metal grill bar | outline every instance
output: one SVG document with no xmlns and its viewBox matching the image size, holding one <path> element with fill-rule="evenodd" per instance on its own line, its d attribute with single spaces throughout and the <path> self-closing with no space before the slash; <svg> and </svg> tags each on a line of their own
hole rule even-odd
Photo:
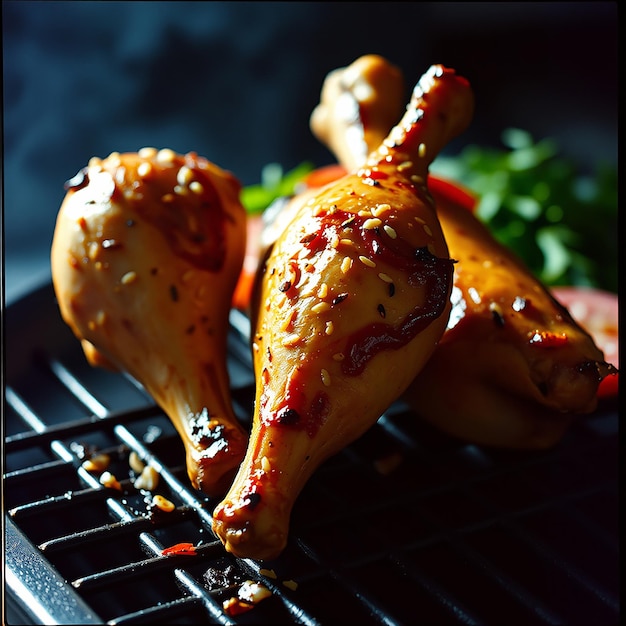
<svg viewBox="0 0 626 626">
<path fill-rule="evenodd" d="M 3 478 L 9 506 L 7 576 L 11 594 L 38 623 L 271 623 L 351 623 L 397 625 L 421 619 L 428 623 L 567 623 L 573 621 L 617 624 L 620 610 L 617 562 L 619 544 L 617 518 L 617 414 L 578 422 L 562 446 L 545 453 L 503 453 L 454 441 L 422 424 L 400 404 L 391 408 L 367 435 L 318 469 L 293 512 L 292 537 L 284 555 L 271 565 L 233 558 L 210 533 L 213 501 L 189 487 L 182 454 L 179 462 L 169 454 L 180 442 L 171 423 L 148 397 L 145 406 L 114 411 L 107 406 L 112 379 L 100 390 L 98 376 L 75 354 L 69 360 L 46 347 L 46 336 L 55 337 L 48 323 L 45 336 L 33 337 L 32 360 L 51 400 L 43 406 L 15 373 L 9 378 L 6 397 L 15 423 L 4 445 L 13 467 Z M 145 498 L 125 475 L 131 450 L 157 470 L 163 492 L 175 502 L 176 510 L 159 518 L 145 515 Z M 100 484 L 98 476 L 81 467 L 80 445 L 96 441 L 98 452 L 109 452 L 120 470 L 121 493 Z M 233 596 L 246 578 L 264 583 L 273 595 L 242 616 L 227 615 L 221 601 Z M 250 371 L 249 322 L 238 312 L 232 314 L 228 356 L 236 372 Z M 254 392 L 249 374 L 233 381 L 233 397 L 241 420 L 248 420 Z M 162 547 L 191 540 L 199 552 L 193 557 L 162 557 Z M 83 414 L 59 424 L 54 404 L 57 392 L 66 407 L 82 406 Z M 396 455 L 401 465 L 389 474 L 377 470 L 378 453 Z M 566 519 L 573 537 L 560 540 L 545 524 Z M 549 595 L 536 580 L 544 569 L 555 583 L 555 593 Z M 18 326 L 19 348 L 22 354 L 29 341 Z M 138 383 L 119 376 L 119 384 L 136 389 Z M 300 584 L 295 591 L 284 584 L 291 577 Z M 50 299 L 49 289 L 32 297 Z M 37 524 L 40 515 L 52 523 Z M 148 436 L 153 424 L 158 437 Z M 31 589 L 46 589 L 40 596 Z"/>
</svg>

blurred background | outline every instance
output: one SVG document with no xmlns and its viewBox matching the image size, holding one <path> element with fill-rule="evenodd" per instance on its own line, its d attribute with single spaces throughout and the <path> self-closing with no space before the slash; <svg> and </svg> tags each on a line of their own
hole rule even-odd
<svg viewBox="0 0 626 626">
<path fill-rule="evenodd" d="M 502 131 L 511 126 L 527 130 L 536 138 L 553 137 L 565 153 L 584 167 L 617 162 L 618 56 L 617 2 L 396 3 L 392 2 L 36 2 L 3 0 L 3 270 L 6 304 L 50 278 L 49 251 L 57 212 L 64 195 L 63 183 L 85 165 L 91 156 L 105 157 L 112 151 L 135 151 L 144 146 L 169 147 L 180 152 L 195 151 L 236 174 L 244 185 L 258 183 L 265 163 L 278 162 L 287 170 L 305 160 L 324 166 L 332 156 L 312 138 L 307 124 L 326 73 L 367 53 L 379 53 L 402 68 L 411 86 L 432 63 L 448 64 L 469 79 L 476 93 L 476 113 L 471 128 L 447 149 L 452 154 L 468 144 L 498 145 Z"/>
</svg>

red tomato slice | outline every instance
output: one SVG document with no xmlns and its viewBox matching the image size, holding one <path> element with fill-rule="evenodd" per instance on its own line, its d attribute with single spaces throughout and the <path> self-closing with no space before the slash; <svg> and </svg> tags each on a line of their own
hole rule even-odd
<svg viewBox="0 0 626 626">
<path fill-rule="evenodd" d="M 559 287 L 550 288 L 553 294 L 557 300 L 567 307 L 573 318 L 586 330 L 590 333 L 597 345 L 604 353 L 606 361 L 619 369 L 618 334 L 618 298 L 617 294 L 593 288 L 581 287 Z M 605 398 L 616 396 L 618 391 L 618 373 L 606 377 L 602 382 L 598 390 L 598 397 Z"/>
<path fill-rule="evenodd" d="M 246 311 L 250 304 L 250 299 L 259 259 L 260 239 L 263 225 L 261 214 L 247 214 L 247 235 L 246 250 L 243 264 L 233 296 L 232 301 L 232 306 L 242 311 Z"/>
<path fill-rule="evenodd" d="M 303 179 L 303 183 L 310 188 L 314 188 L 321 187 L 344 176 L 348 172 L 341 164 L 330 164 L 316 169 L 311 172 Z"/>
<path fill-rule="evenodd" d="M 429 175 L 428 180 L 428 189 L 435 199 L 439 196 L 448 201 L 459 205 L 473 213 L 477 205 L 477 198 L 472 192 L 456 183 L 433 175 Z"/>
</svg>

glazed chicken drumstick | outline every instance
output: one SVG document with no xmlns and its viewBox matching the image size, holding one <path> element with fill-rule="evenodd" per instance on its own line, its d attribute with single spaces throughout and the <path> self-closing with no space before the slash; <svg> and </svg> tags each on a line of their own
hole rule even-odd
<svg viewBox="0 0 626 626">
<path fill-rule="evenodd" d="M 482 444 L 520 448 L 544 448 L 555 444 L 562 436 L 575 415 L 589 413 L 596 407 L 598 385 L 604 377 L 614 372 L 587 332 L 581 328 L 517 257 L 495 240 L 487 228 L 478 218 L 433 185 L 431 190 L 451 256 L 455 261 L 453 307 L 446 331 L 430 359 L 403 396 L 419 415 L 450 434 Z M 332 72 L 324 83 L 320 103 L 311 116 L 311 130 L 338 158 L 347 169 L 358 167 L 367 148 L 374 148 L 389 130 L 389 115 L 403 106 L 399 94 L 403 80 L 400 70 L 379 56 L 367 55 L 346 68 Z M 349 117 L 344 116 L 345 109 L 359 112 Z M 351 97 L 354 106 L 346 106 L 346 100 Z"/>
<path fill-rule="evenodd" d="M 265 264 L 258 310 L 252 337 L 257 388 L 252 431 L 246 455 L 229 493 L 214 511 L 214 531 L 229 551 L 240 557 L 267 559 L 275 558 L 286 546 L 291 509 L 300 491 L 319 464 L 354 440 L 373 424 L 392 401 L 400 395 L 428 359 L 445 328 L 449 312 L 453 267 L 426 184 L 429 163 L 447 142 L 466 128 L 473 113 L 473 97 L 468 82 L 451 70 L 439 65 L 431 67 L 416 86 L 404 117 L 360 168 L 319 191 L 304 203 L 276 241 Z"/>
<path fill-rule="evenodd" d="M 113 154 L 103 160 L 95 158 L 67 185 L 67 192 L 58 215 L 51 253 L 52 279 L 62 316 L 80 340 L 89 363 L 126 371 L 142 384 L 170 418 L 184 442 L 189 477 L 195 487 L 210 495 L 224 496 L 246 449 L 247 433 L 236 420 L 230 402 L 228 374 L 226 364 L 226 339 L 231 298 L 242 263 L 246 238 L 245 211 L 239 201 L 240 185 L 233 176 L 196 154 L 179 155 L 168 149 L 145 148 L 137 153 Z"/>
</svg>

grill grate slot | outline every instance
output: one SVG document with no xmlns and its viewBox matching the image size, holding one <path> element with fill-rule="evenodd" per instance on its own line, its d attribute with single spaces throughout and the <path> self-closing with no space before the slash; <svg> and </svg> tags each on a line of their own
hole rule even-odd
<svg viewBox="0 0 626 626">
<path fill-rule="evenodd" d="M 77 343 L 53 311 L 40 328 L 33 321 L 55 304 L 48 286 L 7 311 L 13 330 L 7 337 L 7 354 L 19 355 L 6 383 L 7 427 L 4 489 L 8 544 L 6 567 L 10 595 L 36 623 L 199 623 L 402 624 L 406 623 L 615 624 L 619 622 L 617 413 L 614 407 L 575 424 L 561 445 L 550 451 L 534 453 L 489 450 L 447 437 L 420 421 L 401 404 L 394 405 L 365 436 L 325 463 L 305 487 L 292 513 L 292 534 L 284 554 L 274 562 L 262 564 L 229 556 L 210 531 L 211 513 L 216 502 L 192 489 L 187 478 L 182 442 L 166 416 L 131 378 L 89 368 Z M 233 312 L 229 337 L 229 366 L 235 412 L 244 424 L 249 423 L 254 395 L 247 317 Z M 260 582 L 272 593 L 247 613 L 227 615 L 223 603 L 233 598 L 246 580 Z M 129 459 L 131 452 L 156 469 L 160 480 L 153 493 L 135 489 Z M 122 491 L 102 486 L 98 473 L 80 466 L 92 451 L 110 455 L 109 469 L 121 483 Z M 161 556 L 162 548 L 188 541 L 198 548 L 195 556 Z M 150 502 L 155 492 L 175 503 L 174 512 L 157 514 Z M 32 598 L 31 590 L 46 589 Z"/>
</svg>

